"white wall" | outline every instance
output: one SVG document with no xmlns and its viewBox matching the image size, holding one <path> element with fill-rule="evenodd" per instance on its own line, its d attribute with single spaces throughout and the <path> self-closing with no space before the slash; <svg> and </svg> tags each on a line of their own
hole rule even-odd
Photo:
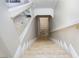
<svg viewBox="0 0 79 59">
<path fill-rule="evenodd" d="M 12 57 L 14 55 L 19 44 L 19 39 L 17 35 L 17 33 L 16 31 L 12 19 L 10 19 L 10 17 L 9 17 L 8 8 L 6 7 L 6 5 L 5 5 L 5 0 L 2 0 L 0 1 L 0 41 L 4 42 L 2 44 L 0 43 L 1 46 L 3 46 L 3 48 L 2 48 L 3 50 L 5 49 L 6 51 L 5 53 L 3 52 L 3 54 L 7 54 L 7 55 L 5 55 L 4 57 Z M 1 48 L 0 48 L 1 49 Z M 8 55 L 8 56 L 7 56 Z"/>
<path fill-rule="evenodd" d="M 79 6 L 78 8 L 79 4 L 79 0 L 58 0 L 55 11 L 55 17 L 52 24 L 53 24 L 53 28 L 52 26 L 53 29 L 52 30 L 56 32 L 53 32 L 53 38 L 54 38 L 63 42 L 63 45 L 65 41 L 66 42 L 68 47 L 70 48 L 70 43 L 73 47 L 74 49 L 78 54 L 78 58 L 79 56 L 79 29 L 77 29 L 75 24 L 79 23 Z M 73 54 L 74 55 L 73 51 L 70 50 Z"/>
<path fill-rule="evenodd" d="M 0 57 L 8 57 L 9 55 L 9 53 L 7 52 L 9 52 L 6 46 L 2 40 L 0 36 Z"/>
<path fill-rule="evenodd" d="M 59 30 L 59 31 L 53 32 L 53 35 L 52 35 L 54 39 L 58 40 L 59 42 L 61 42 L 61 43 L 59 43 L 61 45 L 62 42 L 62 47 L 64 45 L 64 41 L 67 44 L 68 51 L 69 53 L 72 53 L 73 57 L 79 57 L 79 29 L 76 28 L 76 25 L 66 28 L 62 30 Z M 71 44 L 73 46 L 74 51 L 72 50 L 72 48 L 70 47 Z M 77 55 L 75 56 L 75 53 L 76 53 Z M 64 48 L 66 48 L 65 45 Z M 75 51 L 75 53 L 74 52 Z M 77 55 L 78 55 L 78 56 Z"/>
<path fill-rule="evenodd" d="M 51 8 L 37 8 L 35 9 L 34 10 L 34 16 L 41 15 L 52 15 L 50 16 L 54 17 L 54 10 Z"/>
<path fill-rule="evenodd" d="M 54 9 L 56 4 L 57 0 L 32 0 L 33 2 L 33 6 L 34 10 L 36 8 L 50 8 Z"/>
<path fill-rule="evenodd" d="M 5 0 L 1 0 L 0 3 L 0 9 L 1 7 L 0 12 L 0 57 L 18 57 L 17 53 L 18 55 L 18 50 L 19 52 L 22 50 L 19 50 L 21 45 L 22 48 L 25 42 L 25 44 L 28 44 L 29 41 L 31 41 L 31 39 L 35 38 L 36 34 L 35 36 L 35 26 L 34 28 L 35 24 L 35 22 L 32 18 L 30 21 L 27 26 L 26 31 L 25 29 L 26 32 L 23 40 L 21 41 L 16 31 L 16 29 L 12 19 L 11 20 L 10 16 L 8 12 L 8 9 L 5 3 Z"/>
<path fill-rule="evenodd" d="M 79 24 L 79 10 L 78 6 L 79 4 L 79 0 L 58 0 L 57 4 L 55 8 L 55 17 L 53 21 L 53 30 L 61 29 L 62 28 L 67 27 L 73 24 L 78 22 Z"/>
</svg>

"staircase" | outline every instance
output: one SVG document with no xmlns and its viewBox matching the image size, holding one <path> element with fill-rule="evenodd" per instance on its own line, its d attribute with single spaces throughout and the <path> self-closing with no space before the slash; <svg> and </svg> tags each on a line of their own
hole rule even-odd
<svg viewBox="0 0 79 59">
<path fill-rule="evenodd" d="M 47 36 L 42 35 L 40 36 L 39 36 L 37 40 L 36 39 L 35 43 L 32 43 L 34 44 L 30 47 L 32 48 L 25 49 L 25 50 L 22 56 L 24 58 L 45 58 L 43 57 L 48 58 L 71 58 L 72 56 L 66 52 L 66 51 L 61 48 L 54 42 L 50 40 L 49 40 Z"/>
<path fill-rule="evenodd" d="M 60 46 L 56 44 L 55 41 L 50 40 L 49 37 L 50 34 L 48 22 L 49 19 L 47 18 L 40 18 L 40 24 L 39 25 L 41 26 L 37 26 L 41 28 L 39 30 L 41 31 L 39 33 L 41 34 L 38 34 L 38 38 L 37 39 L 32 45 L 30 48 L 24 50 L 24 52 L 22 56 L 24 58 L 71 58 L 72 56 L 63 49 L 64 48 L 58 47 Z M 53 38 L 53 40 L 54 40 L 54 39 Z"/>
</svg>

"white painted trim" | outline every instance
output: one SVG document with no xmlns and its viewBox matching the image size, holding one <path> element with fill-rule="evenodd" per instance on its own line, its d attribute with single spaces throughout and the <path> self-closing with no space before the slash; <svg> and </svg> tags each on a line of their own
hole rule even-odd
<svg viewBox="0 0 79 59">
<path fill-rule="evenodd" d="M 55 39 L 50 39 L 53 41 L 62 48 L 70 54 L 71 54 L 73 58 L 79 58 L 79 56 L 72 45 L 73 44 L 66 45 L 68 44 L 64 41 Z"/>
<path fill-rule="evenodd" d="M 64 25 L 53 29 L 52 32 L 53 32 L 64 29 L 74 25 L 79 23 L 79 19 L 74 19 L 76 20 L 73 20 L 68 23 Z"/>
<path fill-rule="evenodd" d="M 64 43 L 61 39 L 60 42 L 60 44 L 63 49 L 66 49 L 64 50 L 71 54 L 73 58 L 79 58 L 78 54 L 77 53 L 71 44 L 70 45 L 66 45 L 68 44 L 64 41 Z"/>
<path fill-rule="evenodd" d="M 69 52 L 69 48 L 66 42 L 64 40 L 64 44 L 63 45 L 65 46 L 63 46 L 66 51 Z"/>
<path fill-rule="evenodd" d="M 14 58 L 16 58 L 20 57 L 21 51 L 22 53 L 22 48 L 21 44 L 20 44 L 16 51 L 16 52 L 14 56 Z"/>
<path fill-rule="evenodd" d="M 31 47 L 31 46 L 35 41 L 37 38 L 33 38 L 35 39 L 30 39 L 32 40 L 28 41 L 27 45 L 25 42 L 22 46 L 22 42 L 17 49 L 15 54 L 14 57 L 14 58 L 18 58 L 21 57 L 21 56 L 24 52 L 24 50 L 30 47 Z"/>
<path fill-rule="evenodd" d="M 73 58 L 79 58 L 79 56 L 72 45 L 70 43 L 69 48 L 69 50 Z"/>
<path fill-rule="evenodd" d="M 20 43 L 21 43 L 26 35 L 26 33 L 27 33 L 29 28 L 33 21 L 34 20 L 33 17 L 32 17 L 29 22 L 26 26 L 24 30 L 21 34 L 19 38 L 20 39 Z"/>
<path fill-rule="evenodd" d="M 38 8 L 34 9 L 34 16 L 41 15 L 48 15 L 52 16 L 53 19 L 54 15 L 54 9 L 50 8 Z"/>
<path fill-rule="evenodd" d="M 75 23 L 71 24 L 70 24 L 58 27 L 59 28 L 53 29 L 52 33 L 53 32 L 64 29 L 73 25 L 75 25 Z"/>
</svg>

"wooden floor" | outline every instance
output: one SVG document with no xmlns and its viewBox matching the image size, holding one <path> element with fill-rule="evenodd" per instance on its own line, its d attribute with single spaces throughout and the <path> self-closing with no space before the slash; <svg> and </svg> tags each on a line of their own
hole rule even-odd
<svg viewBox="0 0 79 59">
<path fill-rule="evenodd" d="M 49 40 L 47 36 L 40 36 L 36 41 L 31 47 L 31 48 L 25 50 L 25 51 L 22 57 L 25 58 L 71 58 L 71 55 L 70 55 L 64 50 L 57 45 L 53 42 L 50 40 Z"/>
</svg>

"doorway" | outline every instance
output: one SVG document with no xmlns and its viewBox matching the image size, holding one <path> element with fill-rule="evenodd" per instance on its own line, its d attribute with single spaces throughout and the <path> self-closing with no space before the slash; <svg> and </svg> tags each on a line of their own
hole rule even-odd
<svg viewBox="0 0 79 59">
<path fill-rule="evenodd" d="M 51 23 L 51 16 L 36 16 L 36 29 L 37 37 L 41 36 L 45 36 L 49 37 L 50 35 Z"/>
</svg>

